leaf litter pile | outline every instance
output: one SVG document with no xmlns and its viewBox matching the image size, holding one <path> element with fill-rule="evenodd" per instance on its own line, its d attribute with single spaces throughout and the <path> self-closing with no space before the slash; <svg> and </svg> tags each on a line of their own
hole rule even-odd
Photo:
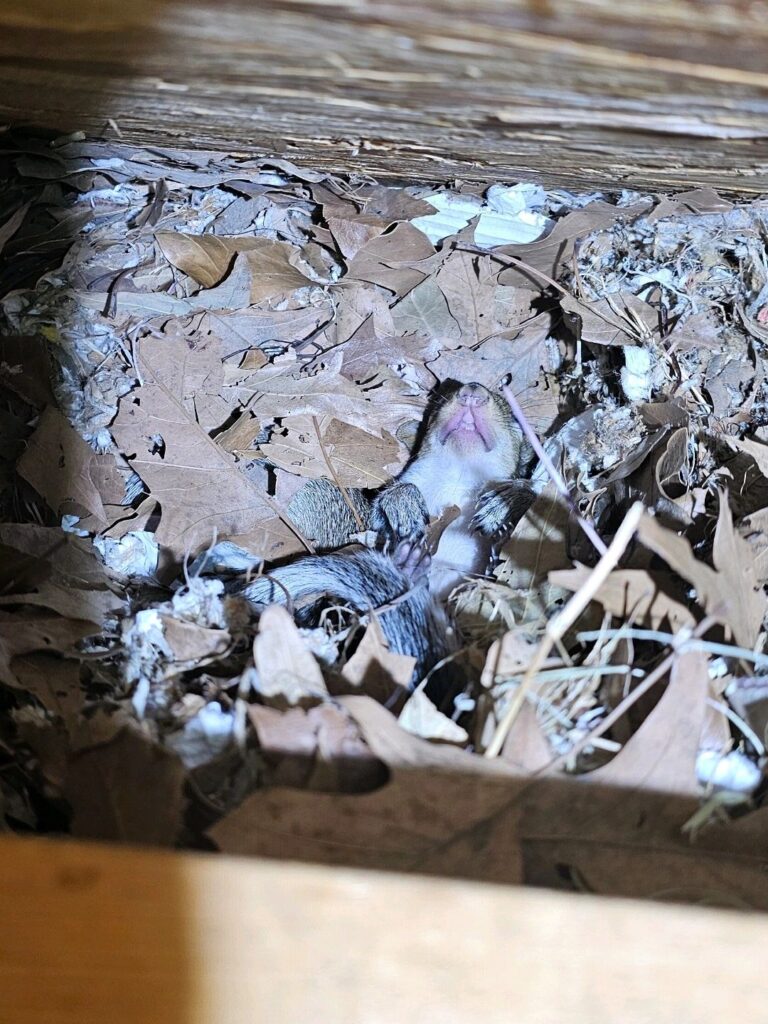
<svg viewBox="0 0 768 1024">
<path fill-rule="evenodd" d="M 302 170 L 284 161 L 140 149 L 71 137 L 52 141 L 7 136 L 2 153 L 0 385 L 2 392 L 0 619 L 0 796 L 8 827 L 280 853 L 260 823 L 293 793 L 317 836 L 333 839 L 347 801 L 391 790 L 401 833 L 387 863 L 440 866 L 432 849 L 485 813 L 443 782 L 453 819 L 428 838 L 397 788 L 402 767 L 453 770 L 506 783 L 535 776 L 660 790 L 687 798 L 684 842 L 761 815 L 768 701 L 766 630 L 768 558 L 768 202 L 735 203 L 704 190 L 671 197 L 546 192 L 536 185 L 396 187 Z M 315 629 L 298 629 L 286 609 L 272 607 L 258 619 L 224 581 L 259 573 L 312 548 L 291 517 L 291 501 L 308 480 L 330 477 L 339 487 L 377 490 L 404 468 L 431 391 L 445 381 L 475 381 L 510 394 L 552 462 L 534 473 L 536 501 L 501 545 L 487 577 L 466 580 L 450 599 L 462 643 L 456 660 L 467 683 L 450 707 L 435 708 L 420 687 L 408 692 L 413 659 L 388 651 L 374 615 L 328 614 Z M 359 842 L 387 845 L 385 813 L 379 826 Z"/>
</svg>

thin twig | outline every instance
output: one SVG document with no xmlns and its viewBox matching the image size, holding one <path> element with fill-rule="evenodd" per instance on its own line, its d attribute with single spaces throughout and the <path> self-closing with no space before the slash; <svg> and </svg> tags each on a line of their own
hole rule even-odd
<svg viewBox="0 0 768 1024">
<path fill-rule="evenodd" d="M 578 510 L 563 477 L 555 466 L 535 432 L 528 421 L 509 385 L 505 385 L 502 390 L 514 416 L 554 484 L 584 533 L 601 556 L 605 555 L 608 549 L 590 521 L 583 517 Z"/>
<path fill-rule="evenodd" d="M 485 756 L 489 758 L 498 756 L 515 721 L 528 691 L 536 675 L 546 660 L 557 640 L 563 637 L 593 599 L 608 576 L 618 563 L 634 534 L 644 513 L 644 506 L 637 501 L 631 506 L 607 550 L 582 586 L 569 600 L 563 609 L 548 622 L 541 642 L 486 751 Z"/>
</svg>

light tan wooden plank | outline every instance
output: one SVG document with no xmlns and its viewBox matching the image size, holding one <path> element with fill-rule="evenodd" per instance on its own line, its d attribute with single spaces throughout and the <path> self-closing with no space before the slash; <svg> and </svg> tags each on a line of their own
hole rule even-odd
<svg viewBox="0 0 768 1024">
<path fill-rule="evenodd" d="M 0 1019 L 13 1024 L 311 1024 L 467 1024 L 592 1024 L 613 1021 L 629 1024 L 708 1024 L 737 1018 L 744 1024 L 766 1020 L 763 959 L 768 948 L 768 917 L 753 915 L 350 870 L 209 856 L 136 851 L 82 844 L 5 838 L 0 843 Z"/>
</svg>

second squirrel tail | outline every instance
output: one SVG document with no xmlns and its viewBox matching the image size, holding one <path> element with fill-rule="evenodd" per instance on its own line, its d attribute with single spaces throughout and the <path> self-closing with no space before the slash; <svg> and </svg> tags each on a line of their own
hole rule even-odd
<svg viewBox="0 0 768 1024">
<path fill-rule="evenodd" d="M 275 569 L 247 584 L 240 593 L 257 609 L 269 604 L 308 603 L 296 616 L 304 624 L 316 622 L 320 603 L 329 601 L 347 605 L 360 615 L 376 614 L 390 649 L 397 653 L 413 656 L 416 660 L 411 686 L 417 685 L 431 669 L 452 651 L 452 635 L 444 610 L 430 593 L 425 579 L 415 582 L 386 554 L 366 547 L 328 554 L 307 556 Z M 435 683 L 427 688 L 433 699 L 440 698 L 445 688 L 436 677 Z"/>
</svg>

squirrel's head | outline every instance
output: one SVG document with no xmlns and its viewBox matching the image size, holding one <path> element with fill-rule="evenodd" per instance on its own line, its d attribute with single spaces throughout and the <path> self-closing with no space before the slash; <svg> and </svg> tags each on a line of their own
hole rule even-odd
<svg viewBox="0 0 768 1024">
<path fill-rule="evenodd" d="M 436 408 L 428 429 L 427 440 L 431 448 L 439 447 L 462 459 L 490 459 L 506 472 L 513 473 L 519 460 L 522 433 L 504 398 L 476 382 L 458 386 L 445 397 Z"/>
</svg>

